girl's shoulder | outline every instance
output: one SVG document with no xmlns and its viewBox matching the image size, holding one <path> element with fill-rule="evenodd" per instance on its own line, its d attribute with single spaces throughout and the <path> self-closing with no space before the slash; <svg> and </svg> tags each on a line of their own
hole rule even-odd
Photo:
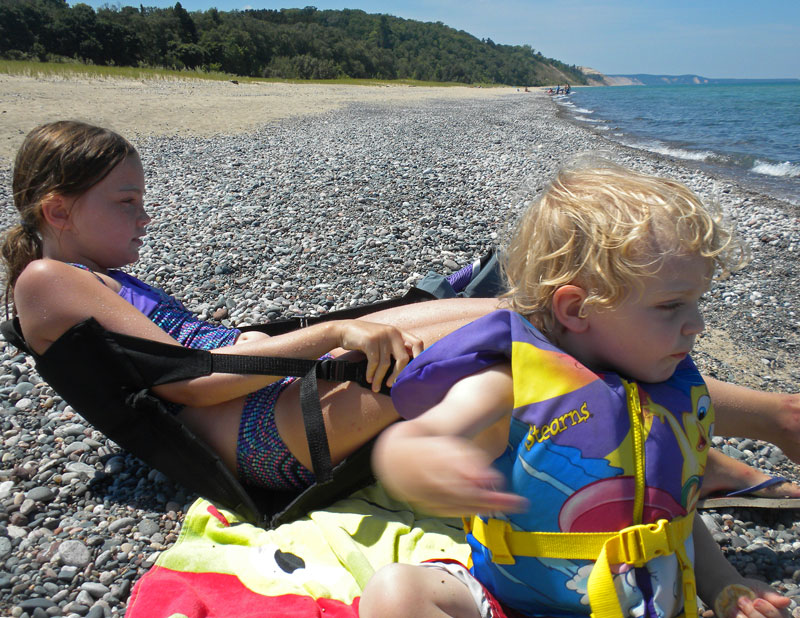
<svg viewBox="0 0 800 618">
<path fill-rule="evenodd" d="M 22 292 L 36 289 L 42 286 L 49 286 L 57 283 L 66 278 L 70 278 L 79 271 L 69 264 L 56 260 L 45 258 L 41 258 L 32 261 L 23 269 L 18 278 L 15 285 L 15 296 L 17 296 Z"/>
<path fill-rule="evenodd" d="M 29 263 L 19 276 L 15 285 L 14 294 L 16 302 L 20 294 L 24 295 L 29 292 L 36 293 L 42 288 L 52 289 L 76 284 L 95 285 L 102 283 L 116 292 L 120 286 L 112 278 L 95 272 L 84 266 L 47 258 L 40 258 Z"/>
<path fill-rule="evenodd" d="M 32 261 L 20 274 L 14 286 L 13 295 L 14 306 L 25 337 L 31 347 L 39 353 L 70 327 L 92 315 L 99 305 L 107 305 L 111 296 L 118 296 L 116 292 L 104 286 L 93 272 L 80 269 L 61 261 L 44 258 Z"/>
</svg>

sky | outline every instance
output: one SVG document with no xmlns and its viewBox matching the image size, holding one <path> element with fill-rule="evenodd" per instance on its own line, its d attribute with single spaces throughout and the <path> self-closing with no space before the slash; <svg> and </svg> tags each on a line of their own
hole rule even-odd
<svg viewBox="0 0 800 618">
<path fill-rule="evenodd" d="M 800 78 L 800 0 L 503 0 L 373 0 L 277 2 L 263 0 L 181 0 L 182 6 L 189 11 L 204 10 L 215 7 L 221 11 L 315 6 L 319 9 L 360 9 L 370 13 L 384 13 L 408 19 L 442 23 L 480 38 L 490 38 L 497 43 L 518 45 L 527 44 L 544 55 L 571 64 L 590 67 L 606 74 L 693 74 L 716 78 Z M 106 5 L 174 6 L 175 0 L 83 0 L 95 8 Z"/>
</svg>

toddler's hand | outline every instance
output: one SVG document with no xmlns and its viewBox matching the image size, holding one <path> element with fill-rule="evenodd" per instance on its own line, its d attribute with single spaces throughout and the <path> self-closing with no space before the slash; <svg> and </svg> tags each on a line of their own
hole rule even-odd
<svg viewBox="0 0 800 618">
<path fill-rule="evenodd" d="M 790 603 L 789 599 L 781 595 L 764 582 L 752 579 L 744 579 L 741 584 L 732 584 L 725 587 L 719 594 L 715 603 L 715 612 L 718 618 L 786 618 L 790 615 L 786 609 Z"/>
<path fill-rule="evenodd" d="M 404 448 L 402 459 L 393 459 L 390 466 L 376 468 L 379 477 L 389 493 L 416 506 L 429 513 L 439 516 L 461 516 L 498 511 L 513 512 L 524 511 L 528 506 L 527 500 L 515 494 L 498 491 L 503 486 L 503 476 L 491 466 L 491 461 L 485 452 L 467 440 L 455 437 L 428 437 L 410 440 Z M 384 446 L 389 450 L 397 444 Z"/>
<path fill-rule="evenodd" d="M 367 381 L 371 383 L 373 392 L 378 392 L 385 376 L 390 367 L 393 357 L 395 362 L 393 370 L 387 381 L 387 386 L 392 386 L 397 377 L 411 359 L 421 352 L 423 348 L 422 340 L 410 333 L 391 326 L 359 320 L 341 321 L 339 344 L 344 349 L 362 351 L 368 360 L 366 375 Z"/>
</svg>

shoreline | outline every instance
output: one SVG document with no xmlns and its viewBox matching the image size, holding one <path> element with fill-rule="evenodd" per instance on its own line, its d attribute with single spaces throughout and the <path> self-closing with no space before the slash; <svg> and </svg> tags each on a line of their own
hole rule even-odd
<svg viewBox="0 0 800 618">
<path fill-rule="evenodd" d="M 788 247 L 800 241 L 797 219 L 769 199 L 743 191 L 681 162 L 612 143 L 558 117 L 549 97 L 520 92 L 517 96 L 460 96 L 407 98 L 404 91 L 388 106 L 382 92 L 368 94 L 356 85 L 357 93 L 342 93 L 337 106 L 308 115 L 303 96 L 290 101 L 298 111 L 246 131 L 194 136 L 175 127 L 156 137 L 142 130 L 126 134 L 140 150 L 148 183 L 147 203 L 153 217 L 141 258 L 130 272 L 178 297 L 203 317 L 223 308 L 232 326 L 295 314 L 311 314 L 396 296 L 431 269 L 446 274 L 499 243 L 518 210 L 522 186 L 538 192 L 561 164 L 579 151 L 605 149 L 624 164 L 646 172 L 676 177 L 706 197 L 716 195 L 754 253 L 754 261 L 747 269 L 720 283 L 706 302 L 708 333 L 700 339 L 694 356 L 705 373 L 757 388 L 795 391 L 800 372 L 797 305 L 796 260 Z M 0 610 L 10 610 L 29 599 L 49 599 L 65 616 L 100 611 L 122 616 L 131 586 L 179 536 L 182 513 L 194 497 L 125 453 L 88 425 L 39 380 L 32 363 L 7 345 L 0 346 L 0 423 L 3 429 L 3 455 L 0 467 Z M 794 548 L 777 540 L 776 526 L 800 530 L 787 513 L 768 513 L 766 519 L 752 511 L 737 511 L 744 539 L 754 535 L 779 556 L 774 564 L 761 562 L 731 541 L 724 547 L 738 569 L 781 584 L 782 590 L 800 598 L 792 581 Z M 725 440 L 717 443 L 746 457 L 751 450 L 758 466 L 799 479 L 797 468 L 771 447 Z M 10 199 L 10 166 L 0 160 L 0 222 L 3 228 L 17 220 Z M 67 540 L 81 544 L 87 557 L 75 571 L 65 571 L 58 547 Z M 48 498 L 24 502 L 33 488 Z M 171 103 L 156 85 L 152 100 Z M 108 87 L 112 114 L 119 89 Z M 48 99 L 27 104 L 45 111 Z M 314 102 L 328 101 L 324 92 Z"/>
</svg>

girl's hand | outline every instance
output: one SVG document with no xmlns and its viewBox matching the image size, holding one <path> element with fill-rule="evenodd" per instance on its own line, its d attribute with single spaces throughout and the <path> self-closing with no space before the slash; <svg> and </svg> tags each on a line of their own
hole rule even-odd
<svg viewBox="0 0 800 618">
<path fill-rule="evenodd" d="M 374 460 L 379 477 L 389 493 L 431 514 L 439 516 L 461 516 L 498 511 L 511 512 L 525 511 L 528 507 L 528 500 L 515 494 L 497 491 L 503 486 L 503 476 L 491 466 L 491 461 L 486 452 L 464 438 L 438 436 L 400 440 L 406 444 L 390 444 L 391 438 L 376 449 L 384 450 Z"/>
<path fill-rule="evenodd" d="M 719 594 L 715 603 L 715 612 L 718 618 L 786 618 L 790 615 L 786 609 L 790 603 L 790 599 L 781 595 L 767 584 L 756 579 L 744 579 L 741 583 L 727 586 Z"/>
<path fill-rule="evenodd" d="M 366 379 L 371 383 L 373 392 L 379 392 L 384 378 L 391 365 L 392 359 L 396 362 L 387 382 L 387 386 L 392 386 L 397 377 L 411 359 L 421 352 L 423 348 L 422 340 L 410 333 L 391 326 L 359 320 L 340 321 L 339 346 L 348 350 L 358 350 L 365 354 L 367 361 Z"/>
</svg>

